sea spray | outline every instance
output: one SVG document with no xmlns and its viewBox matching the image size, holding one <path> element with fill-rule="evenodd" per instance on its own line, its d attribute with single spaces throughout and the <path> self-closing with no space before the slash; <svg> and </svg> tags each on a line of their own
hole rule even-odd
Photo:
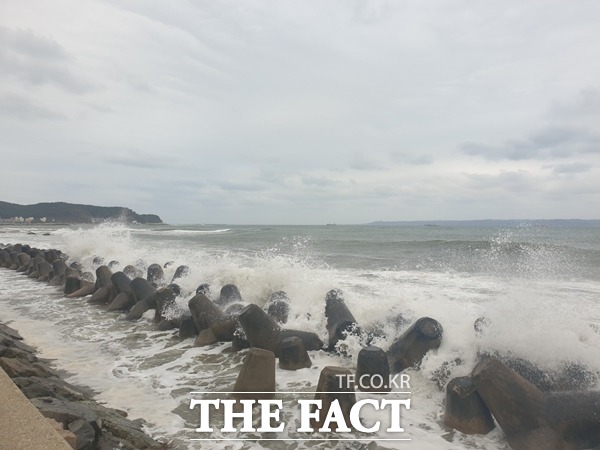
<svg viewBox="0 0 600 450">
<path fill-rule="evenodd" d="M 449 434 L 441 425 L 444 383 L 453 377 L 465 375 L 472 370 L 482 352 L 494 352 L 514 358 L 522 358 L 547 371 L 559 371 L 572 362 L 593 373 L 600 372 L 600 362 L 595 354 L 600 342 L 599 282 L 590 269 L 598 254 L 587 238 L 567 246 L 569 239 L 548 240 L 546 231 L 525 229 L 509 230 L 474 230 L 472 241 L 464 230 L 448 232 L 456 238 L 430 240 L 430 230 L 399 230 L 377 256 L 370 243 L 386 239 L 371 229 L 349 230 L 347 242 L 338 227 L 334 237 L 328 229 L 306 227 L 265 229 L 256 227 L 201 229 L 202 233 L 163 231 L 160 227 L 139 229 L 118 225 L 104 225 L 96 227 L 52 230 L 50 236 L 24 234 L 17 228 L 1 236 L 4 242 L 28 242 L 43 247 L 59 248 L 91 270 L 95 255 L 120 262 L 121 266 L 143 260 L 145 264 L 175 262 L 163 270 L 169 280 L 179 264 L 189 265 L 190 275 L 179 280 L 184 293 L 176 301 L 183 309 L 200 283 L 211 283 L 213 300 L 225 283 L 237 284 L 245 301 L 263 306 L 274 291 L 285 290 L 290 299 L 290 317 L 286 327 L 317 332 L 326 341 L 325 294 L 332 288 L 341 288 L 348 306 L 364 333 L 372 333 L 372 344 L 386 349 L 418 317 L 429 316 L 441 322 L 445 332 L 440 348 L 427 354 L 418 369 L 409 369 L 413 401 L 405 431 L 420 448 L 504 448 L 502 434 L 497 430 L 484 437 Z M 154 433 L 171 437 L 184 449 L 197 419 L 186 410 L 190 391 L 214 392 L 231 389 L 239 371 L 242 355 L 225 353 L 228 343 L 193 349 L 190 340 L 180 341 L 170 332 L 155 332 L 150 314 L 133 323 L 124 322 L 120 313 L 108 313 L 85 303 L 63 298 L 55 289 L 12 273 L 2 276 L 0 299 L 16 328 L 43 351 L 43 356 L 57 358 L 57 365 L 73 373 L 73 381 L 93 387 L 101 400 L 152 422 Z M 353 368 L 363 343 L 360 336 L 351 336 L 342 342 L 344 356 L 316 351 L 311 354 L 314 367 L 291 373 L 277 372 L 278 391 L 300 391 L 314 389 L 320 368 L 331 365 Z M 486 325 L 477 333 L 473 324 L 482 317 Z M 212 443 L 214 448 L 225 447 L 226 443 Z M 288 449 L 298 443 L 279 444 Z"/>
</svg>

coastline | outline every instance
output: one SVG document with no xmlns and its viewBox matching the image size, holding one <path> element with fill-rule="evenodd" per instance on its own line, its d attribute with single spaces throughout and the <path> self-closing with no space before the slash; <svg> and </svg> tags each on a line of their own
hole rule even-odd
<svg viewBox="0 0 600 450">
<path fill-rule="evenodd" d="M 129 420 L 125 411 L 105 407 L 97 402 L 91 389 L 70 384 L 64 380 L 65 373 L 53 369 L 51 361 L 38 358 L 36 349 L 22 341 L 23 337 L 0 318 L 0 413 L 0 440 L 3 448 L 30 450 L 43 449 L 111 450 L 116 448 L 128 450 L 165 450 L 169 446 L 165 443 L 156 441 L 144 432 L 144 420 Z M 12 265 L 1 264 L 3 268 L 15 270 L 26 277 L 26 271 Z M 64 286 L 64 277 L 62 283 L 52 284 L 58 287 Z M 55 255 L 61 252 L 50 250 Z"/>
<path fill-rule="evenodd" d="M 43 448 L 47 450 L 67 450 L 73 447 L 67 442 L 76 443 L 75 435 L 65 436 L 58 431 L 47 418 L 42 415 L 25 396 L 4 370 L 0 367 L 0 440 L 6 448 L 17 450 L 25 450 L 35 448 Z"/>
<path fill-rule="evenodd" d="M 0 413 L 0 440 L 6 448 L 27 450 L 41 448 L 50 450 L 59 449 L 111 450 L 115 448 L 131 450 L 143 449 L 154 450 L 164 450 L 168 448 L 166 444 L 154 440 L 143 431 L 143 421 L 127 419 L 127 412 L 105 407 L 96 402 L 90 389 L 73 385 L 63 380 L 61 373 L 53 369 L 50 361 L 37 358 L 35 349 L 24 342 L 18 331 L 0 321 Z"/>
<path fill-rule="evenodd" d="M 32 278 L 48 282 L 49 285 L 57 287 L 62 286 L 61 293 L 57 293 L 57 297 L 64 293 L 65 298 L 86 297 L 93 291 L 93 295 L 87 299 L 87 303 L 99 302 L 111 306 L 120 294 L 126 292 L 127 286 L 131 289 L 135 289 L 134 295 L 140 300 L 134 304 L 143 307 L 143 311 L 147 311 L 150 306 L 148 302 L 150 295 L 145 295 L 151 292 L 156 295 L 160 291 L 151 289 L 149 283 L 156 278 L 158 272 L 161 272 L 161 265 L 157 264 L 151 264 L 148 268 L 147 280 L 140 275 L 131 280 L 125 277 L 125 273 L 120 271 L 112 272 L 109 266 L 103 265 L 98 266 L 96 270 L 96 283 L 79 273 L 79 271 L 76 267 L 78 263 L 72 263 L 73 266 L 66 267 L 64 262 L 68 261 L 65 254 L 58 250 L 41 250 L 34 248 L 33 249 L 28 245 L 16 244 L 10 247 L 15 251 L 6 252 L 0 251 L 0 263 L 4 260 L 4 264 L 0 264 L 3 267 L 13 269 L 11 278 L 17 286 L 22 283 L 16 279 L 24 275 L 27 277 L 27 274 L 21 272 L 28 272 L 28 278 Z M 576 391 L 588 388 L 595 382 L 596 378 L 594 373 L 588 372 L 585 366 L 581 366 L 571 367 L 578 372 L 582 377 L 573 380 L 573 373 L 569 374 L 570 381 L 576 384 L 563 387 L 562 383 L 563 379 L 556 380 L 561 382 L 561 386 L 548 385 L 544 386 L 540 381 L 545 381 L 547 377 L 542 371 L 537 369 L 534 365 L 528 365 L 524 366 L 523 361 L 515 360 L 505 360 L 503 361 L 508 365 L 518 364 L 517 368 L 527 376 L 533 379 L 530 381 L 540 386 L 537 387 L 528 384 L 532 391 L 538 394 L 540 404 L 545 404 L 546 392 L 549 392 L 553 396 L 552 391 L 558 391 L 572 390 L 575 392 L 567 394 L 579 400 L 580 396 Z M 337 333 L 331 334 L 335 329 L 336 323 L 345 324 L 347 319 L 353 321 L 350 310 L 343 306 L 343 298 L 329 298 L 331 294 L 339 291 L 335 290 L 327 293 L 325 315 L 327 319 L 327 328 L 329 332 L 329 347 L 335 346 L 335 341 L 332 345 L 332 338 L 336 339 L 340 338 Z M 188 304 L 191 315 L 181 317 L 188 320 L 187 322 L 181 321 L 178 323 L 179 327 L 179 337 L 184 330 L 191 331 L 181 325 L 196 325 L 193 314 L 201 308 L 209 308 L 219 316 L 221 309 L 215 308 L 216 302 L 222 302 L 226 297 L 221 294 L 218 299 L 213 300 L 215 303 L 205 296 L 196 292 L 197 295 Z M 153 304 L 155 310 L 154 319 L 155 324 L 160 319 L 159 323 L 172 328 L 175 324 L 169 322 L 166 316 L 162 317 L 162 307 L 167 300 L 172 296 L 173 292 L 169 292 L 170 286 L 160 289 L 161 294 L 169 294 L 169 296 L 162 298 L 161 306 L 159 306 L 158 297 L 154 297 Z M 208 341 L 214 342 L 217 337 L 214 330 L 219 330 L 211 325 L 209 328 L 202 328 L 202 331 L 209 330 L 209 333 L 203 333 L 202 339 L 209 337 Z M 139 319 L 140 310 L 132 308 L 127 304 L 127 316 L 134 320 Z M 519 383 L 530 382 L 520 378 L 515 378 L 515 373 L 506 370 L 502 377 L 504 379 L 520 380 Z M 273 336 L 265 341 L 256 346 L 260 348 L 271 346 L 273 342 L 277 342 L 278 336 Z M 492 360 L 503 357 L 499 354 L 481 354 L 480 363 L 482 359 Z M 494 414 L 509 411 L 513 414 L 513 408 L 508 405 L 500 405 Z M 260 312 L 256 305 L 251 304 L 245 309 L 247 313 L 243 317 L 247 317 L 250 312 Z M 470 377 L 474 379 L 484 369 L 489 372 L 493 368 L 483 366 L 483 369 L 472 372 Z M 446 378 L 435 378 L 440 383 L 437 387 L 442 388 L 448 379 L 450 374 L 446 375 L 442 374 Z M 475 332 L 479 333 L 486 332 L 483 328 L 476 325 L 486 325 L 485 322 L 476 322 Z M 327 305 L 331 303 L 338 305 L 336 312 L 332 311 L 327 312 Z M 103 260 L 101 257 L 96 257 L 95 264 L 102 264 Z M 14 321 L 21 327 L 18 316 L 13 316 Z M 53 260 L 52 266 L 45 265 L 44 261 Z M 75 295 L 74 289 L 82 290 L 86 291 Z M 243 327 L 245 322 L 238 315 L 238 319 Z M 200 345 L 203 341 L 198 334 L 197 340 Z M 401 370 L 394 363 L 394 371 Z M 140 413 L 139 417 L 144 417 L 148 418 L 150 417 Z M 322 350 L 323 346 L 321 342 L 317 347 Z M 234 285 L 227 285 L 230 290 L 234 288 Z M 510 389 L 504 394 L 511 395 Z M 156 312 L 159 312 L 159 319 L 156 318 Z M 499 438 L 498 432 L 493 439 Z M 29 283 L 26 277 L 23 283 Z M 7 297 L 8 301 L 12 301 L 12 297 Z M 252 327 L 245 327 L 249 332 Z M 455 429 L 459 429 L 460 425 L 453 427 Z M 21 328 L 25 332 L 26 325 Z M 41 348 L 45 347 L 38 341 Z M 552 375 L 560 375 L 557 373 L 552 372 Z M 494 407 L 494 403 L 490 402 L 491 407 Z M 171 277 L 161 277 L 167 280 Z M 344 320 L 339 320 L 341 314 Z M 544 392 L 538 392 L 538 387 Z M 111 295 L 115 295 L 111 302 Z M 42 258 L 37 261 L 36 265 L 36 258 Z M 52 268 L 52 272 L 46 271 Z M 199 331 L 199 327 L 196 327 L 196 331 Z M 73 374 L 79 370 L 73 370 Z M 569 413 L 564 417 L 570 417 Z M 261 317 L 265 317 L 263 312 Z M 211 331 L 214 336 L 210 336 Z M 35 298 L 34 295 L 29 298 Z M 554 378 L 549 380 L 553 382 Z M 127 270 L 126 266 L 123 270 Z M 116 292 L 112 292 L 114 288 Z M 117 404 L 117 407 L 122 407 Z M 30 257 L 28 261 L 28 254 Z"/>
</svg>

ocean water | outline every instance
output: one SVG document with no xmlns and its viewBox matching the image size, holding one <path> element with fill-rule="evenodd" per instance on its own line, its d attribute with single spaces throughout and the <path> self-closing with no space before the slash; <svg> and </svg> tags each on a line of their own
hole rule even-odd
<svg viewBox="0 0 600 450">
<path fill-rule="evenodd" d="M 0 270 L 0 318 L 21 332 L 28 343 L 38 347 L 42 357 L 54 359 L 56 367 L 69 373 L 67 381 L 92 387 L 101 403 L 128 411 L 130 418 L 145 418 L 149 434 L 169 440 L 176 449 L 212 448 L 235 449 L 373 448 L 373 441 L 386 448 L 451 449 L 508 449 L 501 430 L 497 428 L 485 436 L 467 436 L 443 427 L 444 387 L 450 378 L 470 374 L 481 351 L 527 360 L 548 373 L 561 373 L 567 367 L 582 367 L 592 375 L 600 371 L 600 226 L 539 226 L 526 223 L 434 226 L 413 225 L 391 226 L 362 225 L 350 226 L 212 226 L 128 225 L 111 223 L 92 226 L 0 226 L 0 243 L 25 243 L 42 248 L 58 248 L 93 272 L 95 256 L 117 262 L 113 272 L 131 263 L 146 268 L 149 264 L 173 262 L 164 271 L 169 281 L 178 265 L 189 265 L 191 274 L 177 281 L 183 291 L 177 302 L 184 309 L 199 283 L 210 283 L 215 299 L 224 283 L 237 284 L 245 301 L 263 306 L 274 291 L 284 290 L 291 300 L 290 320 L 286 327 L 316 332 L 327 343 L 324 310 L 325 294 L 331 289 L 342 289 L 347 304 L 363 330 L 378 332 L 374 344 L 386 349 L 414 320 L 426 316 L 439 320 L 445 330 L 440 348 L 428 353 L 418 369 L 409 369 L 411 394 L 400 394 L 397 389 L 381 398 L 411 398 L 411 409 L 402 412 L 403 434 L 380 432 L 375 434 L 309 435 L 313 439 L 344 438 L 351 441 L 297 440 L 308 436 L 287 428 L 281 433 L 266 437 L 291 440 L 265 441 L 215 440 L 221 438 L 258 438 L 259 434 L 197 434 L 198 413 L 189 409 L 190 399 L 232 390 L 245 353 L 231 353 L 227 343 L 200 348 L 193 347 L 193 339 L 180 340 L 175 331 L 155 332 L 151 310 L 136 322 L 125 321 L 122 314 L 87 304 L 85 299 L 65 299 L 57 288 L 41 284 L 13 271 Z M 299 419 L 297 409 L 284 407 L 298 398 L 312 398 L 322 367 L 334 365 L 354 369 L 361 342 L 352 336 L 342 343 L 343 356 L 319 351 L 310 352 L 314 367 L 293 372 L 276 369 L 277 388 L 284 403 L 281 419 L 292 424 Z M 364 411 L 365 421 L 387 420 L 382 412 Z M 475 333 L 474 322 L 484 316 L 487 324 L 484 333 Z M 395 319 L 400 314 L 410 322 L 400 325 Z M 600 389 L 597 378 L 591 377 L 590 387 Z M 358 392 L 357 399 L 374 397 Z M 197 438 L 216 439 L 209 441 L 191 441 Z M 411 441 L 389 441 L 400 437 Z"/>
</svg>

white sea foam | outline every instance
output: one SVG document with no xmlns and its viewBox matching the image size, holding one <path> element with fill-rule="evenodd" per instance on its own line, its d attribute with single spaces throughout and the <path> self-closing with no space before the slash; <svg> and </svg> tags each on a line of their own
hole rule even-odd
<svg viewBox="0 0 600 450">
<path fill-rule="evenodd" d="M 564 262 L 562 255 L 545 254 L 530 258 L 535 267 L 530 277 L 516 280 L 501 276 L 443 271 L 364 270 L 331 267 L 315 256 L 311 239 L 288 238 L 258 251 L 206 244 L 202 241 L 150 239 L 125 226 L 115 224 L 89 228 L 56 230 L 49 236 L 8 233 L 9 242 L 26 241 L 42 246 L 60 248 L 91 270 L 94 255 L 118 261 L 121 267 L 142 260 L 147 263 L 173 261 L 165 270 L 165 278 L 169 281 L 179 264 L 190 266 L 190 275 L 177 281 L 185 292 L 178 301 L 182 308 L 200 283 L 212 284 L 212 295 L 215 299 L 222 284 L 236 283 L 245 301 L 263 305 L 274 291 L 285 290 L 291 300 L 291 316 L 287 327 L 317 332 L 325 342 L 324 296 L 329 289 L 341 288 L 347 304 L 364 331 L 383 331 L 373 343 L 386 349 L 408 326 L 398 328 L 391 319 L 401 313 L 410 322 L 424 316 L 435 318 L 445 327 L 441 348 L 426 355 L 420 370 L 411 370 L 412 410 L 405 412 L 405 434 L 419 449 L 503 449 L 507 447 L 499 429 L 486 436 L 465 436 L 442 427 L 444 393 L 437 385 L 455 376 L 467 375 L 476 363 L 478 351 L 495 351 L 532 362 L 546 370 L 559 370 L 566 361 L 581 364 L 593 372 L 600 372 L 597 349 L 600 345 L 599 283 L 588 280 L 557 281 L 535 273 Z M 151 422 L 150 432 L 173 439 L 183 449 L 194 436 L 195 414 L 189 411 L 190 391 L 210 392 L 232 389 L 244 354 L 224 353 L 227 344 L 194 349 L 191 338 L 181 342 L 170 332 L 154 332 L 149 313 L 136 323 L 123 321 L 121 314 L 109 313 L 82 300 L 63 299 L 54 288 L 39 284 L 13 272 L 0 272 L 0 298 L 3 320 L 12 320 L 31 345 L 39 346 L 44 357 L 57 358 L 57 365 L 73 373 L 71 381 L 89 386 L 98 391 L 98 399 Z M 320 370 L 329 364 L 354 368 L 362 343 L 350 337 L 343 344 L 347 357 L 312 351 L 313 367 L 295 372 L 277 371 L 279 391 L 314 390 Z M 270 448 L 334 448 L 333 443 L 274 443 Z M 209 448 L 261 448 L 256 445 L 213 442 Z M 489 324 L 479 336 L 472 326 L 479 317 L 485 317 Z M 405 449 L 407 443 L 382 441 L 382 446 Z M 507 236 L 500 245 L 511 245 Z M 443 368 L 448 372 L 444 378 L 439 376 Z"/>
<path fill-rule="evenodd" d="M 204 229 L 200 230 L 194 229 L 176 229 L 154 230 L 146 230 L 136 229 L 135 232 L 140 233 L 144 232 L 148 233 L 164 235 L 194 235 L 213 234 L 226 233 L 232 230 L 229 228 L 225 228 L 221 229 Z"/>
</svg>

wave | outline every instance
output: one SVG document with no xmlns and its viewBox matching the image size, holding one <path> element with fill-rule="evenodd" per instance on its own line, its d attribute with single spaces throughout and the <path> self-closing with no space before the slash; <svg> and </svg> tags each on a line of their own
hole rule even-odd
<svg viewBox="0 0 600 450">
<path fill-rule="evenodd" d="M 232 230 L 229 228 L 222 228 L 224 229 L 207 230 L 185 229 L 160 230 L 146 230 L 149 231 L 155 231 L 163 235 L 184 235 L 207 234 L 216 234 L 229 232 Z"/>
<path fill-rule="evenodd" d="M 416 424 L 407 434 L 420 439 L 419 448 L 439 448 L 444 431 L 435 419 L 441 414 L 444 392 L 437 387 L 453 377 L 469 374 L 481 353 L 507 355 L 516 360 L 525 360 L 551 373 L 560 371 L 564 365 L 580 365 L 593 373 L 600 372 L 596 349 L 600 346 L 600 319 L 598 308 L 600 285 L 596 278 L 581 279 L 572 275 L 592 265 L 592 260 L 582 268 L 581 253 L 559 241 L 528 239 L 518 233 L 501 233 L 488 239 L 411 239 L 407 245 L 415 246 L 413 256 L 397 243 L 342 239 L 337 246 L 311 230 L 312 238 L 303 234 L 281 237 L 281 229 L 232 228 L 236 234 L 208 247 L 192 239 L 168 237 L 173 234 L 226 233 L 227 228 L 197 230 L 181 228 L 142 231 L 118 226 L 101 226 L 83 230 L 64 229 L 51 236 L 30 236 L 36 242 L 51 242 L 92 270 L 94 254 L 121 262 L 114 270 L 142 259 L 147 263 L 173 261 L 165 270 L 165 279 L 170 279 L 179 263 L 188 265 L 191 273 L 178 281 L 183 293 L 176 301 L 183 310 L 200 282 L 212 285 L 210 297 L 215 299 L 224 283 L 236 283 L 245 301 L 263 306 L 274 291 L 285 290 L 290 298 L 290 328 L 312 331 L 327 339 L 323 300 L 328 289 L 342 288 L 347 305 L 365 331 L 376 336 L 374 344 L 386 349 L 417 318 L 427 316 L 438 319 L 445 329 L 441 347 L 424 358 L 419 371 L 410 369 L 416 396 L 429 399 L 410 412 L 411 421 Z M 78 307 L 76 302 L 11 272 L 0 274 L 0 280 L 14 291 L 0 290 L 4 313 L 35 344 L 44 344 L 51 352 L 43 356 L 59 358 L 63 368 L 78 374 L 74 382 L 90 384 L 102 393 L 101 400 L 149 420 L 156 432 L 180 438 L 180 448 L 186 448 L 185 423 L 194 423 L 188 408 L 181 408 L 189 391 L 215 391 L 234 384 L 242 356 L 223 353 L 227 345 L 200 348 L 153 330 L 152 315 L 134 323 L 118 320 L 120 315 L 95 308 Z M 278 372 L 278 384 L 282 391 L 313 387 L 320 368 L 330 365 L 354 366 L 362 344 L 351 338 L 344 342 L 346 358 L 320 352 L 311 355 L 315 367 L 289 374 Z M 497 430 L 492 444 L 489 437 L 454 438 L 451 448 L 506 448 Z M 411 270 L 388 270 L 386 257 L 392 262 L 410 258 L 422 265 L 407 264 Z M 319 262 L 334 252 L 341 262 L 330 266 Z M 480 320 L 486 327 L 476 333 L 474 324 Z M 104 367 L 109 368 L 109 379 L 102 378 Z M 401 315 L 408 323 L 398 325 L 397 317 Z M 263 240 L 263 231 L 273 231 Z M 427 436 L 420 434 L 422 429 L 430 430 Z"/>
</svg>

